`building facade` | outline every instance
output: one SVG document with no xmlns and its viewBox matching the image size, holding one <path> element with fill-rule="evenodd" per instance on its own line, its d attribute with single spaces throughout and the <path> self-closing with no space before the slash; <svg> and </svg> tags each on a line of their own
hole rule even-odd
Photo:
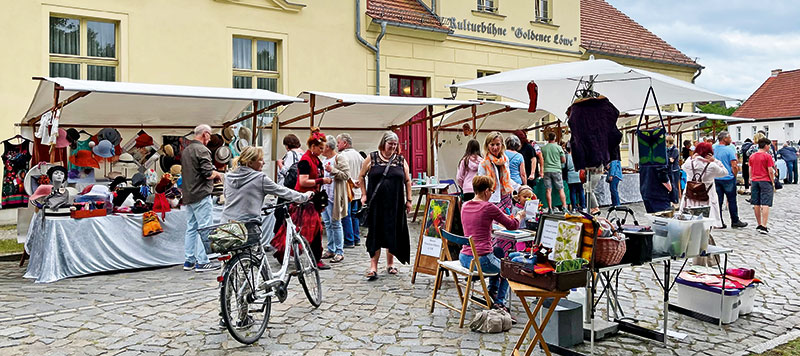
<svg viewBox="0 0 800 356">
<path fill-rule="evenodd" d="M 5 29 L 0 34 L 5 53 L 0 59 L 0 136 L 9 137 L 20 131 L 15 125 L 25 114 L 37 84 L 31 77 L 44 76 L 166 84 L 268 89 L 292 96 L 306 90 L 368 94 L 440 97 L 451 97 L 447 84 L 518 68 L 589 59 L 589 55 L 659 72 L 690 82 L 701 66 L 602 0 L 489 0 L 469 1 L 413 0 L 348 0 L 326 1 L 296 0 L 49 0 L 3 0 L 0 17 Z M 424 123 L 402 133 L 406 151 L 427 155 L 431 153 Z M 359 134 L 357 149 L 372 150 L 377 141 L 373 134 Z M 457 93 L 457 99 L 503 99 L 465 90 Z M 414 172 L 431 169 L 427 156 Z"/>
<path fill-rule="evenodd" d="M 787 141 L 797 144 L 800 139 L 800 114 L 800 93 L 796 90 L 800 84 L 800 69 L 785 71 L 776 68 L 765 81 L 731 116 L 737 117 L 752 118 L 756 121 L 731 125 L 729 129 L 735 142 L 743 142 L 746 138 L 751 138 L 759 131 L 765 132 L 768 138 L 778 143 L 778 147 Z"/>
</svg>

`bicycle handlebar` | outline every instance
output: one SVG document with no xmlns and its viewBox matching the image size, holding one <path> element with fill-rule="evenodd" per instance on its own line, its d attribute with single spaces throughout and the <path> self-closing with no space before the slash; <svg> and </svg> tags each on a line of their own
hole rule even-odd
<svg viewBox="0 0 800 356">
<path fill-rule="evenodd" d="M 295 203 L 291 201 L 287 201 L 287 202 L 276 204 L 270 206 L 266 206 L 262 207 L 262 212 L 265 213 L 269 213 L 270 210 L 272 210 L 292 204 L 294 204 Z M 306 202 L 300 203 L 298 205 L 302 206 L 313 203 L 312 199 L 314 195 L 312 194 Z"/>
</svg>

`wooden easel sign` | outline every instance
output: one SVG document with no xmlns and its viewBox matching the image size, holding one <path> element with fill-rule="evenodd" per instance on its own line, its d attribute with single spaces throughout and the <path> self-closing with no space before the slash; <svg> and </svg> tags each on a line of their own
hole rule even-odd
<svg viewBox="0 0 800 356">
<path fill-rule="evenodd" d="M 432 276 L 436 274 L 438 267 L 438 260 L 440 255 L 443 242 L 439 230 L 443 229 L 451 232 L 451 227 L 458 200 L 455 196 L 445 195 L 428 194 L 427 199 L 425 213 L 423 219 L 414 265 L 411 282 L 413 285 L 417 273 L 424 273 Z"/>
</svg>

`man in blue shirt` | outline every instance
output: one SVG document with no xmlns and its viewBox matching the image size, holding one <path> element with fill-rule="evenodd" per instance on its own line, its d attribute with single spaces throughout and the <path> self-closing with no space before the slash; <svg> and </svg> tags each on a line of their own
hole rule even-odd
<svg viewBox="0 0 800 356">
<path fill-rule="evenodd" d="M 612 206 L 617 206 L 621 205 L 619 196 L 618 187 L 620 183 L 623 179 L 623 174 L 621 168 L 621 162 L 618 160 L 612 160 L 608 166 L 607 182 L 609 182 L 609 188 L 611 196 Z"/>
<path fill-rule="evenodd" d="M 732 223 L 731 226 L 737 228 L 746 227 L 747 223 L 740 220 L 738 214 L 738 208 L 736 198 L 736 179 L 738 172 L 738 160 L 735 149 L 731 144 L 732 139 L 727 131 L 723 131 L 718 134 L 718 143 L 713 146 L 715 159 L 719 160 L 725 167 L 728 172 L 727 176 L 715 179 L 715 185 L 718 196 L 720 209 L 724 206 L 725 197 L 727 197 L 729 210 Z M 723 220 L 722 228 L 727 228 Z M 722 213 L 720 210 L 720 215 L 722 218 Z"/>
<path fill-rule="evenodd" d="M 791 145 L 791 141 L 787 141 L 780 150 L 777 151 L 778 155 L 786 162 L 787 169 L 787 173 L 786 178 L 784 181 L 785 184 L 798 184 L 797 155 L 797 150 Z"/>
</svg>

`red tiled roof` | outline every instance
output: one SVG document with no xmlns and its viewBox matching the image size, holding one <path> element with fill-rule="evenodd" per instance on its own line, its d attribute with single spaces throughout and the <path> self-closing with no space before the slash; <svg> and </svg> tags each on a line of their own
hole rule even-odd
<svg viewBox="0 0 800 356">
<path fill-rule="evenodd" d="M 757 119 L 776 118 L 800 117 L 800 91 L 796 88 L 800 87 L 800 69 L 796 70 L 779 72 L 776 76 L 771 76 L 731 115 L 736 117 L 753 118 Z"/>
<path fill-rule="evenodd" d="M 594 53 L 620 56 L 694 67 L 701 67 L 696 62 L 615 8 L 604 0 L 581 0 L 581 45 L 588 53 Z"/>
<path fill-rule="evenodd" d="M 387 21 L 422 27 L 437 31 L 450 32 L 449 28 L 443 25 L 436 15 L 432 13 L 429 9 L 417 0 L 368 0 L 366 14 L 374 19 Z"/>
</svg>

